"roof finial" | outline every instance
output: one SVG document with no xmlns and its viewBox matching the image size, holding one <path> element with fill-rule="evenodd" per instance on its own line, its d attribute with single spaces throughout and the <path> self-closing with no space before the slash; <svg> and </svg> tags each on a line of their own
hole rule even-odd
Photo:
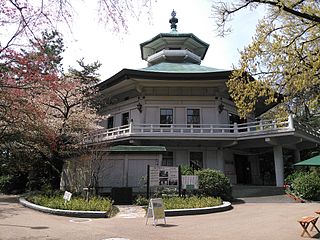
<svg viewBox="0 0 320 240">
<path fill-rule="evenodd" d="M 176 23 L 178 23 L 178 19 L 174 16 L 176 16 L 176 13 L 174 9 L 171 14 L 172 17 L 169 21 L 169 22 L 171 25 L 171 31 L 175 32 L 177 31 L 177 27 Z"/>
</svg>

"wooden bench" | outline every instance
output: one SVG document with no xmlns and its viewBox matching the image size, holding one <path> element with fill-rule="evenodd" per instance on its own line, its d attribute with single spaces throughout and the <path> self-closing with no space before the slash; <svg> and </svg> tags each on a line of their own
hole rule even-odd
<svg viewBox="0 0 320 240">
<path fill-rule="evenodd" d="M 320 234 L 320 232 L 318 228 L 317 229 L 316 223 L 318 219 L 318 217 L 310 216 L 305 216 L 307 217 L 303 217 L 299 220 L 298 221 L 301 226 L 303 229 L 303 231 L 301 235 L 303 237 L 305 233 L 311 238 L 311 236 L 309 232 L 308 231 L 308 227 L 310 224 L 311 222 L 312 226 L 310 230 L 311 232 L 314 227 Z"/>
</svg>

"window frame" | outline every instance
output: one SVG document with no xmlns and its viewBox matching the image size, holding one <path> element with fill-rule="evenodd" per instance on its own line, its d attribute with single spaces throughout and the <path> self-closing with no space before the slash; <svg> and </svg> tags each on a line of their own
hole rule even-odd
<svg viewBox="0 0 320 240">
<path fill-rule="evenodd" d="M 163 152 L 162 157 L 161 166 L 174 166 L 174 153 L 172 151 L 168 151 L 164 153 Z M 170 164 L 167 163 L 170 161 Z"/>
<path fill-rule="evenodd" d="M 124 112 L 126 113 L 122 113 L 121 122 L 121 126 L 128 125 L 130 121 L 129 122 L 130 116 L 129 112 Z M 126 121 L 124 120 L 126 119 Z M 126 118 L 125 117 L 126 115 Z"/>
<path fill-rule="evenodd" d="M 114 128 L 114 116 L 111 116 L 107 118 L 107 129 L 111 129 Z M 109 125 L 113 124 L 112 125 L 112 126 Z"/>
<path fill-rule="evenodd" d="M 193 170 L 197 170 L 205 168 L 204 167 L 204 153 L 201 151 L 190 151 L 189 154 L 189 165 Z M 197 154 L 201 154 L 201 159 L 193 159 L 191 155 L 194 153 Z"/>
<path fill-rule="evenodd" d="M 186 122 L 188 127 L 192 127 L 190 126 L 196 127 L 200 127 L 201 121 L 201 109 L 199 108 L 187 108 L 186 115 Z M 189 111 L 193 111 L 196 110 L 198 111 L 199 115 L 189 115 Z M 193 120 L 194 120 L 193 118 L 198 116 L 198 122 L 194 122 Z M 190 123 L 189 120 L 189 116 L 192 117 L 192 121 Z"/>
<path fill-rule="evenodd" d="M 160 108 L 160 126 L 163 127 L 170 127 L 170 124 L 171 126 L 174 122 L 174 109 L 172 108 Z M 165 120 L 167 120 L 168 120 L 168 116 L 171 116 L 171 121 L 167 122 L 167 121 L 166 122 L 162 122 L 162 120 L 161 116 L 165 116 L 166 117 Z M 164 111 L 171 111 L 172 115 L 162 115 L 161 112 Z M 167 124 L 169 125 L 166 125 Z"/>
</svg>

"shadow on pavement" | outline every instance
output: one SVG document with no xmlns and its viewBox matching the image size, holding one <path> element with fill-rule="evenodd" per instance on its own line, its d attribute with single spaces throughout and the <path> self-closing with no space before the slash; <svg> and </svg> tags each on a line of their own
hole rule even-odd
<svg viewBox="0 0 320 240">
<path fill-rule="evenodd" d="M 158 224 L 155 226 L 160 227 L 168 228 L 172 227 L 176 227 L 179 225 L 169 224 Z"/>
<path fill-rule="evenodd" d="M 15 227 L 20 227 L 32 229 L 41 230 L 45 229 L 49 229 L 49 227 L 45 226 L 36 226 L 34 227 L 30 226 L 16 225 L 4 224 L 0 224 L 0 226 Z"/>
<path fill-rule="evenodd" d="M 244 204 L 246 202 L 244 200 L 235 198 L 236 199 L 233 199 L 230 201 L 232 205 Z"/>
<path fill-rule="evenodd" d="M 18 200 L 18 196 L 14 195 L 0 195 L 0 204 L 3 203 L 16 203 L 20 202 Z"/>
</svg>

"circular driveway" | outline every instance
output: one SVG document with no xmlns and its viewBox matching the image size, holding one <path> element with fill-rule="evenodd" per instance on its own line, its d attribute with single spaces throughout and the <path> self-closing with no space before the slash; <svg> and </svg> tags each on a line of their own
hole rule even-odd
<svg viewBox="0 0 320 240">
<path fill-rule="evenodd" d="M 159 219 L 160 226 L 155 227 L 150 224 L 145 225 L 145 218 L 140 217 L 134 218 L 125 218 L 117 217 L 109 219 L 91 219 L 91 221 L 78 221 L 74 218 L 51 215 L 35 211 L 24 207 L 18 204 L 16 197 L 10 196 L 0 195 L 0 239 L 3 240 L 32 240 L 42 239 L 51 240 L 63 239 L 72 240 L 87 240 L 120 239 L 138 240 L 149 239 L 171 239 L 178 240 L 199 239 L 203 240 L 208 239 L 213 240 L 217 239 L 232 240 L 242 239 L 277 240 L 285 240 L 304 239 L 300 237 L 302 229 L 297 220 L 303 216 L 314 215 L 314 211 L 320 209 L 320 203 L 289 203 L 285 202 L 275 203 L 258 202 L 252 203 L 241 203 L 234 205 L 234 209 L 226 212 L 216 213 L 204 215 L 173 217 L 167 217 L 167 225 L 163 225 Z M 315 230 L 310 233 L 315 236 Z M 320 237 L 319 234 L 315 237 Z"/>
</svg>

